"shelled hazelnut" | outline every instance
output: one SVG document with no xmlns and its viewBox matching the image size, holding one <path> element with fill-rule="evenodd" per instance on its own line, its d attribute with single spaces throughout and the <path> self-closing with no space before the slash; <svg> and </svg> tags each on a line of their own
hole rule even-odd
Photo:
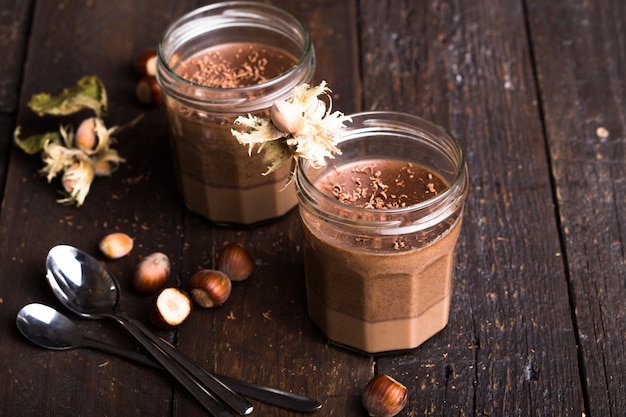
<svg viewBox="0 0 626 417">
<path fill-rule="evenodd" d="M 188 317 L 192 310 L 192 300 L 186 292 L 178 288 L 168 287 L 161 290 L 153 302 L 149 317 L 151 322 L 156 326 L 160 328 L 167 329 L 181 325 Z"/>
</svg>

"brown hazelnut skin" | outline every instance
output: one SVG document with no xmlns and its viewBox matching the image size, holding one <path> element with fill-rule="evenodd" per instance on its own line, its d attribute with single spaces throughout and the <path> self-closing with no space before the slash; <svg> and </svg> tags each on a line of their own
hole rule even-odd
<svg viewBox="0 0 626 417">
<path fill-rule="evenodd" d="M 127 234 L 119 232 L 115 232 L 107 235 L 99 242 L 99 248 L 106 257 L 110 259 L 117 259 L 125 256 L 129 254 L 133 247 L 133 239 Z"/>
<path fill-rule="evenodd" d="M 149 314 L 149 319 L 154 326 L 163 329 L 170 329 L 181 325 L 187 318 L 191 312 L 193 304 L 191 299 L 187 293 L 179 288 L 171 287 L 166 287 L 160 291 L 153 301 Z"/>
<path fill-rule="evenodd" d="M 142 77 L 147 75 L 152 76 L 156 76 L 156 66 L 157 54 L 156 49 L 151 48 L 144 51 L 136 58 L 135 63 L 135 71 L 138 75 Z"/>
<path fill-rule="evenodd" d="M 191 278 L 189 284 L 191 297 L 196 304 L 203 308 L 208 308 L 219 307 L 229 298 L 232 287 L 231 281 L 227 275 L 221 271 L 209 269 L 202 269 L 194 274 Z"/>
<path fill-rule="evenodd" d="M 157 107 L 163 103 L 163 98 L 161 89 L 159 85 L 155 76 L 146 75 L 139 80 L 136 87 L 136 96 L 140 103 L 145 105 Z"/>
<path fill-rule="evenodd" d="M 162 289 L 167 283 L 170 273 L 170 262 L 168 256 L 159 252 L 155 252 L 142 259 L 136 266 L 132 279 L 132 284 L 136 291 L 143 294 L 153 294 Z"/>
<path fill-rule="evenodd" d="M 223 272 L 233 281 L 242 281 L 248 278 L 254 270 L 254 260 L 244 246 L 238 243 L 229 243 L 223 247 L 218 257 L 217 264 L 217 269 Z"/>
<path fill-rule="evenodd" d="M 396 415 L 406 406 L 408 399 L 408 391 L 406 387 L 388 375 L 383 374 L 379 374 L 369 381 L 362 395 L 362 402 L 371 417 L 392 417 Z"/>
<path fill-rule="evenodd" d="M 87 150 L 93 150 L 97 148 L 98 142 L 98 138 L 96 134 L 95 127 L 95 119 L 93 116 L 82 121 L 76 131 L 74 138 L 74 143 L 76 147 Z"/>
</svg>

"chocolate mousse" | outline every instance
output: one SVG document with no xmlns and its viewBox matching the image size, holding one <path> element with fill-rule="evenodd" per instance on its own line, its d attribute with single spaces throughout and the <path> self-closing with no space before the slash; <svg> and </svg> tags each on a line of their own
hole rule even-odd
<svg viewBox="0 0 626 417">
<path fill-rule="evenodd" d="M 308 305 L 311 318 L 333 342 L 366 352 L 391 351 L 416 347 L 446 326 L 448 319 L 455 246 L 460 231 L 461 215 L 456 213 L 445 220 L 422 228 L 414 228 L 409 222 L 400 234 L 386 234 L 382 229 L 374 233 L 338 228 L 301 210 L 303 224 Z M 314 181 L 316 188 L 331 198 L 357 210 L 345 210 L 346 219 L 358 225 L 361 219 L 367 219 L 368 212 L 376 211 L 379 218 L 384 218 L 384 210 L 402 211 L 439 195 L 448 185 L 436 173 L 407 161 L 371 159 L 354 162 L 328 169 Z"/>
<path fill-rule="evenodd" d="M 172 149 L 178 184 L 187 206 L 192 210 L 218 223 L 236 223 L 249 224 L 283 215 L 297 204 L 293 184 L 284 189 L 289 176 L 289 164 L 268 175 L 262 175 L 268 170 L 262 154 L 256 153 L 248 154 L 248 148 L 239 144 L 232 134 L 233 123 L 237 116 L 245 115 L 237 111 L 235 101 L 228 112 L 214 112 L 195 107 L 190 107 L 175 100 L 168 100 L 170 123 L 173 132 Z M 175 72 L 185 79 L 200 86 L 224 89 L 224 94 L 228 97 L 228 90 L 260 84 L 279 76 L 295 65 L 297 59 L 279 49 L 258 44 L 242 43 L 229 43 L 203 50 L 192 56 L 178 61 L 171 60 L 170 65 Z"/>
</svg>

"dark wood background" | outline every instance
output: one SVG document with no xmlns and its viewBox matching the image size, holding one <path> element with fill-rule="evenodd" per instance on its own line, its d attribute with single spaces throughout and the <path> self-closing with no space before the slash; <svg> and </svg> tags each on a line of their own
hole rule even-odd
<svg viewBox="0 0 626 417">
<path fill-rule="evenodd" d="M 0 181 L 3 199 L 0 214 L 0 416 L 182 416 L 205 415 L 195 401 L 166 376 L 105 354 L 81 349 L 65 352 L 44 351 L 25 342 L 15 327 L 15 313 L 30 301 L 59 306 L 44 281 L 44 259 L 51 245 L 69 243 L 97 255 L 97 241 L 108 232 L 123 231 L 135 237 L 136 247 L 128 258 L 106 263 L 126 286 L 139 257 L 160 249 L 173 259 L 173 283 L 183 284 L 199 267 L 211 267 L 223 242 L 237 241 L 246 245 L 258 261 L 256 272 L 247 282 L 236 284 L 227 306 L 213 311 L 196 311 L 178 331 L 160 333 L 213 371 L 314 396 L 324 404 L 320 416 L 366 416 L 359 402 L 362 389 L 375 373 L 386 372 L 410 387 L 410 402 L 400 416 L 626 416 L 626 149 L 626 3 L 621 0 L 423 0 L 344 0 L 272 1 L 298 16 L 310 29 L 318 56 L 316 80 L 326 79 L 334 92 L 335 107 L 347 113 L 371 109 L 399 110 L 426 117 L 450 129 L 467 152 L 471 187 L 460 244 L 449 327 L 417 349 L 403 354 L 369 357 L 328 345 L 306 316 L 299 220 L 295 210 L 277 222 L 254 228 L 219 228 L 186 211 L 174 186 L 164 109 L 144 109 L 134 99 L 133 58 L 143 50 L 156 44 L 162 31 L 173 19 L 205 2 L 168 0 L 50 1 L 0 1 Z M 42 162 L 12 146 L 12 131 L 19 124 L 27 134 L 57 129 L 58 119 L 37 117 L 25 105 L 35 92 L 57 93 L 87 73 L 101 76 L 109 94 L 109 125 L 122 124 L 145 112 L 144 121 L 119 137 L 118 150 L 128 161 L 112 177 L 97 180 L 83 208 L 56 205 L 58 184 L 49 185 L 37 174 Z M 87 334 L 122 345 L 135 346 L 120 329 L 109 323 L 75 320 Z M 149 299 L 125 290 L 121 308 L 145 321 Z M 286 416 L 294 414 L 257 403 L 256 415 Z"/>
</svg>

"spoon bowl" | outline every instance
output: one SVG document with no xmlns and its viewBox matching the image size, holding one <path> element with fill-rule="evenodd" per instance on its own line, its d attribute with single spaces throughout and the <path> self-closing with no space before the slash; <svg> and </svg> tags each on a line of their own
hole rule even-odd
<svg viewBox="0 0 626 417">
<path fill-rule="evenodd" d="M 38 345 L 49 349 L 58 350 L 66 350 L 71 349 L 81 344 L 82 335 L 80 334 L 79 330 L 71 320 L 51 307 L 41 304 L 29 304 L 21 309 L 17 314 L 16 323 L 19 330 L 27 339 Z"/>
<path fill-rule="evenodd" d="M 103 265 L 94 258 L 72 246 L 66 245 L 59 245 L 54 247 L 49 251 L 46 261 L 46 277 L 51 288 L 56 297 L 70 310 L 81 317 L 96 319 L 102 318 L 111 313 L 117 308 L 120 296 L 119 284 L 113 274 Z"/>
</svg>

